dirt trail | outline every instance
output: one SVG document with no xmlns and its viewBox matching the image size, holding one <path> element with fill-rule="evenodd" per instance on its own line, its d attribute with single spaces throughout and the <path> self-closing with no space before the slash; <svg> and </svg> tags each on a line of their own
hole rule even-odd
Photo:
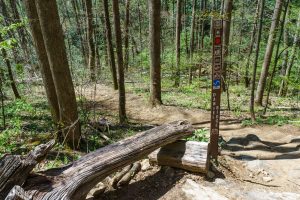
<svg viewBox="0 0 300 200">
<path fill-rule="evenodd" d="M 209 127 L 210 119 L 210 112 L 208 111 L 197 109 L 191 109 L 168 105 L 162 105 L 162 106 L 153 108 L 149 106 L 147 99 L 139 95 L 128 93 L 126 95 L 126 106 L 127 114 L 130 120 L 135 122 L 155 125 L 159 125 L 178 120 L 188 120 L 197 128 Z M 243 127 L 238 119 L 231 116 L 226 112 L 221 112 L 221 124 L 220 128 L 221 134 L 225 139 L 229 139 L 233 137 L 242 137 L 251 134 L 256 134 L 260 139 L 265 140 L 278 142 L 279 141 L 287 141 L 297 136 L 300 136 L 300 128 L 291 125 L 275 126 L 262 125 L 250 127 Z M 96 86 L 97 92 L 95 98 L 93 89 L 91 88 L 85 91 L 86 97 L 91 101 L 96 101 L 99 107 L 96 109 L 101 109 L 108 112 L 118 113 L 118 92 L 107 86 L 99 84 Z"/>
<path fill-rule="evenodd" d="M 193 123 L 203 122 L 209 120 L 210 116 L 208 111 L 196 110 L 186 109 L 178 107 L 172 106 L 166 106 L 164 105 L 159 107 L 153 108 L 150 107 L 146 99 L 141 96 L 127 92 L 126 97 L 126 108 L 129 119 L 140 123 L 144 123 L 157 125 L 173 121 L 178 120 L 186 119 Z M 100 103 L 102 109 L 110 111 L 118 112 L 118 91 L 115 91 L 109 87 L 103 85 L 97 84 L 97 92 L 95 100 Z M 93 101 L 93 88 L 86 91 L 88 99 Z"/>
<path fill-rule="evenodd" d="M 135 187 L 136 183 L 131 186 L 136 189 L 130 191 L 125 189 L 113 193 L 113 197 L 108 193 L 107 199 L 132 199 L 124 196 L 138 195 L 140 199 L 173 199 L 174 196 L 178 199 L 198 199 L 196 198 L 188 198 L 186 194 L 182 194 L 181 188 L 188 184 L 194 184 L 190 181 L 186 182 L 187 179 L 191 179 L 199 183 L 206 185 L 212 189 L 216 189 L 220 194 L 229 199 L 261 199 L 300 199 L 298 195 L 300 188 L 300 128 L 291 125 L 277 126 L 272 126 L 264 125 L 249 127 L 243 127 L 240 121 L 231 116 L 227 113 L 223 112 L 220 132 L 223 138 L 227 141 L 227 145 L 222 152 L 233 157 L 238 158 L 238 160 L 227 157 L 228 165 L 230 169 L 236 175 L 230 175 L 226 174 L 224 181 L 220 180 L 214 183 L 208 183 L 192 175 L 182 176 L 175 182 L 171 183 L 173 186 L 168 185 L 169 189 L 165 191 L 158 191 L 163 194 L 152 198 L 148 196 L 143 197 L 144 192 L 141 188 L 152 184 L 156 184 L 157 180 L 152 180 L 153 176 L 159 172 L 151 170 L 148 175 L 151 182 L 143 180 L 148 176 L 143 175 L 134 182 L 141 182 Z M 209 128 L 210 112 L 197 109 L 189 109 L 173 106 L 164 105 L 156 108 L 151 108 L 144 97 L 139 95 L 126 93 L 127 103 L 126 107 L 128 116 L 130 120 L 139 123 L 157 125 L 177 120 L 188 120 L 197 128 Z M 93 98 L 93 89 L 87 90 L 86 95 L 87 99 L 97 103 L 97 109 L 112 113 L 118 113 L 118 93 L 109 87 L 102 85 L 97 85 L 97 95 Z M 230 185 L 232 189 L 223 189 Z M 194 190 L 203 190 L 200 187 Z"/>
</svg>

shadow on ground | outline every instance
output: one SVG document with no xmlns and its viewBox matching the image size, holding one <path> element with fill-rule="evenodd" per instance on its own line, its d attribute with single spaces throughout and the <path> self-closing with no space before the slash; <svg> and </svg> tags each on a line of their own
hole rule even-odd
<svg viewBox="0 0 300 200">
<path fill-rule="evenodd" d="M 300 138 L 294 138 L 289 141 L 283 142 L 272 142 L 260 139 L 257 135 L 253 134 L 249 134 L 244 137 L 236 137 L 232 138 L 224 145 L 223 149 L 231 153 L 229 155 L 235 158 L 240 159 L 252 160 L 259 159 L 267 160 L 286 159 L 296 159 L 300 158 Z"/>
<path fill-rule="evenodd" d="M 151 175 L 144 174 L 144 178 L 127 186 L 116 190 L 112 190 L 108 191 L 98 198 L 96 199 L 107 200 L 115 200 L 113 199 L 122 200 L 127 200 L 131 199 L 140 200 L 156 200 L 163 196 L 172 188 L 173 188 L 177 181 L 181 179 L 184 175 L 184 171 L 170 168 L 162 168 L 162 169 Z M 142 174 L 144 173 L 139 173 Z"/>
</svg>

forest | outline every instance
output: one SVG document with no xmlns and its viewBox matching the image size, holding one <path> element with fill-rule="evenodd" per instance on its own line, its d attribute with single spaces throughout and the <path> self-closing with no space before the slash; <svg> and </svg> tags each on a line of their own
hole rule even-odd
<svg viewBox="0 0 300 200">
<path fill-rule="evenodd" d="M 300 1 L 296 0 L 50 0 L 0 0 L 0 199 L 44 200 L 71 199 L 124 199 L 163 200 L 184 199 L 190 200 L 205 199 L 211 200 L 240 199 L 300 199 L 300 58 Z"/>
</svg>

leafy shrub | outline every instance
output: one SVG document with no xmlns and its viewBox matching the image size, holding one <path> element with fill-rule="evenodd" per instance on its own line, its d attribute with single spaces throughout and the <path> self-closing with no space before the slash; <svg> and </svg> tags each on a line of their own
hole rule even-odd
<svg viewBox="0 0 300 200">
<path fill-rule="evenodd" d="M 203 129 L 199 129 L 195 130 L 196 131 L 192 134 L 194 135 L 190 137 L 186 140 L 191 141 L 206 142 L 210 141 L 209 140 L 208 133 L 209 135 L 208 130 L 209 129 L 204 128 Z"/>
</svg>

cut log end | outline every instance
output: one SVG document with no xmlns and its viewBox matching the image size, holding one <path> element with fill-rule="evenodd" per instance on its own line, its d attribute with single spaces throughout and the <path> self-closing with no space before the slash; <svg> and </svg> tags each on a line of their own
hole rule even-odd
<svg viewBox="0 0 300 200">
<path fill-rule="evenodd" d="M 186 141 L 180 140 L 173 143 L 160 148 L 153 152 L 149 156 L 150 163 L 154 164 L 163 165 L 179 168 L 189 171 L 194 172 L 206 173 L 207 169 L 206 170 L 207 154 L 207 148 L 208 144 L 207 143 L 191 141 Z"/>
</svg>

